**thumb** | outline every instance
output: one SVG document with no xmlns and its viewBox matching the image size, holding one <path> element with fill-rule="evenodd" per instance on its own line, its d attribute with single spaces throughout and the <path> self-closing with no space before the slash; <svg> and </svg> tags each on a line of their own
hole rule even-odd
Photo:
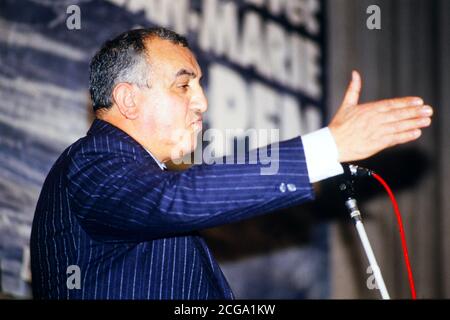
<svg viewBox="0 0 450 320">
<path fill-rule="evenodd" d="M 360 94 L 362 85 L 361 81 L 362 83 L 360 74 L 356 71 L 352 71 L 352 79 L 349 85 L 347 90 L 342 104 L 348 106 L 353 106 L 358 104 Z"/>
</svg>

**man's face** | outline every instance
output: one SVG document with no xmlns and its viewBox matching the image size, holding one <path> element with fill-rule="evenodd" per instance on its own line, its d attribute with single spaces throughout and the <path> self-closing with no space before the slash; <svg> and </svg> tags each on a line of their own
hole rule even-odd
<svg viewBox="0 0 450 320">
<path fill-rule="evenodd" d="M 135 98 L 139 109 L 138 129 L 142 137 L 147 141 L 151 141 L 166 156 L 176 159 L 195 150 L 198 134 L 202 129 L 202 114 L 207 108 L 207 101 L 200 83 L 200 79 L 202 75 L 201 70 L 192 52 L 187 48 L 174 44 L 169 41 L 154 38 L 147 42 L 147 48 L 150 58 L 150 78 L 148 82 L 149 88 L 143 87 L 138 90 Z"/>
</svg>

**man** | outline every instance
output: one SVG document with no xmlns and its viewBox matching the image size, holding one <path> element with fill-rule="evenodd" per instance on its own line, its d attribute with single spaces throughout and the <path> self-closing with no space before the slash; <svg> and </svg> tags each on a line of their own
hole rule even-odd
<svg viewBox="0 0 450 320">
<path fill-rule="evenodd" d="M 313 199 L 312 183 L 343 172 L 340 162 L 364 159 L 388 147 L 417 139 L 420 135 L 420 128 L 430 125 L 432 109 L 419 98 L 409 97 L 358 105 L 361 80 L 355 71 L 341 107 L 328 127 L 300 138 L 295 138 L 278 144 L 279 158 L 278 174 L 261 176 L 262 163 L 249 164 L 195 165 L 184 171 L 168 171 L 165 166 L 166 161 L 191 153 L 196 145 L 196 136 L 202 129 L 202 114 L 207 110 L 207 102 L 200 83 L 202 72 L 185 39 L 165 28 L 131 30 L 106 43 L 91 61 L 90 90 L 96 119 L 87 134 L 64 151 L 51 170 L 45 182 L 37 206 L 31 235 L 31 248 L 34 297 L 46 299 L 233 299 L 233 294 L 217 263 L 197 230 L 241 220 Z"/>
</svg>

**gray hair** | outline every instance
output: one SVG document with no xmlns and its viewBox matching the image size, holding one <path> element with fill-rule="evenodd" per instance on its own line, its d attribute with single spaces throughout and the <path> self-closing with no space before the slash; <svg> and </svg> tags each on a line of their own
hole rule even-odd
<svg viewBox="0 0 450 320">
<path fill-rule="evenodd" d="M 90 66 L 90 79 L 89 89 L 93 105 L 94 111 L 104 108 L 109 109 L 112 105 L 112 90 L 118 83 L 125 82 L 136 84 L 140 86 L 148 85 L 148 80 L 150 76 L 150 67 L 148 61 L 148 52 L 145 46 L 145 40 L 154 37 L 170 41 L 178 45 L 185 47 L 189 47 L 186 39 L 180 35 L 166 28 L 159 27 L 157 28 L 135 29 L 121 34 L 115 38 L 106 42 L 94 56 L 91 61 Z"/>
</svg>

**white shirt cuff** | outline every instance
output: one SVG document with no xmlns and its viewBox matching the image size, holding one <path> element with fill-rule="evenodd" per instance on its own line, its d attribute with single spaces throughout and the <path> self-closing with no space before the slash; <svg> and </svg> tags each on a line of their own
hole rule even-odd
<svg viewBox="0 0 450 320">
<path fill-rule="evenodd" d="M 301 137 L 304 149 L 310 183 L 314 183 L 343 173 L 344 172 L 342 167 L 338 160 L 339 159 L 338 150 L 334 139 L 328 127 L 326 127 L 305 135 Z"/>
</svg>

